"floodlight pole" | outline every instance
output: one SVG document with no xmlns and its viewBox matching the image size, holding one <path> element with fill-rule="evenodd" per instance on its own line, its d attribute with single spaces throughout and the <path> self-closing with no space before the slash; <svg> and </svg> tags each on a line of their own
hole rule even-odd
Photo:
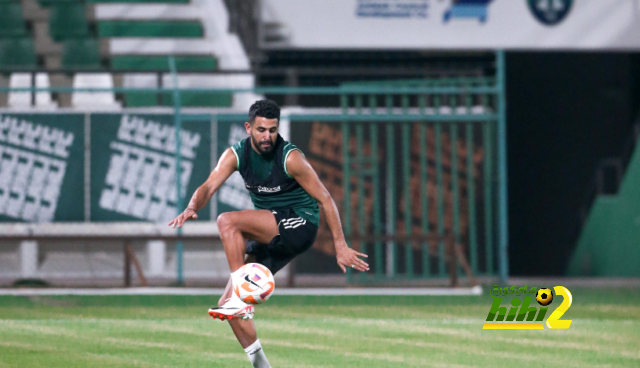
<svg viewBox="0 0 640 368">
<path fill-rule="evenodd" d="M 506 67 L 504 50 L 498 50 L 496 53 L 496 68 L 498 91 L 498 150 L 497 154 L 498 158 L 498 221 L 499 225 L 498 234 L 499 247 L 498 251 L 499 259 L 499 274 L 501 283 L 506 285 L 509 274 L 508 257 L 508 194 L 507 183 L 508 185 L 507 170 L 506 123 L 506 82 L 505 71 Z"/>
<path fill-rule="evenodd" d="M 181 116 L 181 106 L 180 95 L 177 77 L 177 71 L 175 58 L 172 54 L 168 59 L 170 72 L 171 72 L 173 85 L 174 115 L 175 122 L 174 126 L 175 130 L 175 176 L 176 198 L 176 203 L 177 215 L 181 211 L 184 206 L 182 194 L 181 175 L 181 137 L 180 137 L 182 121 Z M 184 284 L 183 265 L 183 242 L 179 240 L 176 243 L 177 268 L 176 283 L 179 286 Z M 182 229 L 180 226 L 177 230 L 178 235 L 182 234 Z"/>
</svg>

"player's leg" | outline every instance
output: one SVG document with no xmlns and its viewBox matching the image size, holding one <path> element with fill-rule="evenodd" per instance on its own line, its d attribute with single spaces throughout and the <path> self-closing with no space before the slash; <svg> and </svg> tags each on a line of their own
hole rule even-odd
<svg viewBox="0 0 640 368">
<path fill-rule="evenodd" d="M 260 243 L 268 244 L 279 233 L 277 224 L 274 215 L 269 210 L 245 210 L 241 211 L 222 213 L 217 220 L 219 234 L 223 243 L 230 269 L 232 273 L 238 270 L 244 263 L 246 247 L 245 239 L 254 240 Z"/>
<path fill-rule="evenodd" d="M 266 368 L 270 367 L 268 361 L 257 336 L 257 332 L 253 320 L 243 320 L 238 318 L 228 320 L 233 332 L 247 355 L 254 368 Z M 224 292 L 218 302 L 218 306 L 223 306 L 228 299 L 232 297 L 233 289 L 233 282 L 230 277 Z M 245 263 L 252 263 L 256 261 L 253 256 L 247 256 Z"/>
<path fill-rule="evenodd" d="M 255 326 L 252 320 L 244 321 L 240 319 L 230 319 L 229 323 L 235 335 L 243 348 L 247 348 L 249 346 L 257 340 L 257 334 Z M 224 293 L 220 299 L 217 305 L 221 306 L 225 304 L 226 300 L 230 298 L 232 293 L 233 284 L 230 278 Z"/>
</svg>

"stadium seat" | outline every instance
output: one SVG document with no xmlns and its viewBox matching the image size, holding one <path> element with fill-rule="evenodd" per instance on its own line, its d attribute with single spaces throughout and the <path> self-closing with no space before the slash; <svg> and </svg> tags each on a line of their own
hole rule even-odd
<svg viewBox="0 0 640 368">
<path fill-rule="evenodd" d="M 134 74 L 125 74 L 123 78 L 123 87 L 128 88 L 158 88 L 158 80 L 156 74 L 150 74 L 136 73 Z M 151 92 L 128 92 L 124 94 L 125 103 L 127 107 L 135 107 L 158 106 L 158 94 Z"/>
<path fill-rule="evenodd" d="M 52 6 L 50 11 L 49 26 L 50 34 L 53 40 L 60 41 L 71 38 L 87 37 L 89 35 L 89 31 L 85 5 L 80 3 L 60 3 Z"/>
<path fill-rule="evenodd" d="M 160 70 L 169 70 L 168 57 L 164 56 L 129 55 L 125 56 L 115 56 L 111 58 L 111 65 L 113 69 L 122 70 L 139 70 L 143 71 Z M 203 56 L 176 56 L 175 58 L 177 71 L 212 71 L 217 69 L 217 60 L 215 57 Z"/>
<path fill-rule="evenodd" d="M 121 109 L 121 104 L 115 100 L 115 94 L 112 92 L 73 92 L 71 101 L 73 106 L 84 109 L 109 110 L 117 110 Z M 86 88 L 114 88 L 113 77 L 108 73 L 76 73 L 73 79 L 73 88 L 77 89 Z"/>
<path fill-rule="evenodd" d="M 0 68 L 4 68 L 8 69 L 13 68 L 18 68 L 22 69 L 29 68 L 34 68 L 37 66 L 37 62 L 32 39 L 28 38 L 13 38 L 9 39 L 0 40 Z"/>
<path fill-rule="evenodd" d="M 8 98 L 8 103 L 9 107 L 29 107 L 33 106 L 31 100 L 32 96 L 31 92 L 10 92 Z M 33 77 L 33 73 L 11 73 L 9 88 L 23 88 L 32 86 Z M 51 92 L 45 91 L 35 93 L 35 107 L 45 109 L 54 109 L 58 106 L 56 102 L 52 101 Z M 50 86 L 49 75 L 46 73 L 36 73 L 35 86 L 38 88 L 49 88 Z"/>
<path fill-rule="evenodd" d="M 20 3 L 0 3 L 0 37 L 21 36 L 25 36 L 27 33 L 25 29 L 24 19 L 22 13 L 22 7 Z"/>
<path fill-rule="evenodd" d="M 182 106 L 191 107 L 230 107 L 233 103 L 233 94 L 225 92 L 187 92 L 180 93 Z M 234 76 L 218 76 L 191 74 L 178 75 L 178 84 L 180 88 L 230 88 Z M 172 92 L 164 92 L 162 98 L 162 104 L 166 106 L 173 106 L 174 101 Z M 174 85 L 172 75 L 166 73 L 163 77 L 163 86 L 171 89 Z"/>
<path fill-rule="evenodd" d="M 97 40 L 88 38 L 89 39 L 72 39 L 65 41 L 63 50 L 62 65 L 64 69 L 86 69 L 84 70 L 100 69 L 101 66 L 99 48 Z"/>
<path fill-rule="evenodd" d="M 198 38 L 203 37 L 204 33 L 202 25 L 198 22 L 194 21 L 98 21 L 98 35 L 101 37 L 162 37 L 185 38 Z"/>
</svg>

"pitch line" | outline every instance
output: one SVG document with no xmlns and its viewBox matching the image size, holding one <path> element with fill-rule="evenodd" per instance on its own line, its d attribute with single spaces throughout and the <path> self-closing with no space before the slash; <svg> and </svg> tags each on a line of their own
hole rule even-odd
<svg viewBox="0 0 640 368">
<path fill-rule="evenodd" d="M 469 288 L 276 288 L 273 295 L 316 296 L 386 296 L 457 296 L 482 295 L 482 286 L 477 286 Z M 90 296 L 131 295 L 223 295 L 224 289 L 220 288 L 178 288 L 156 287 L 138 288 L 98 288 L 94 289 L 78 288 L 19 289 L 0 289 L 0 296 L 38 296 L 47 295 L 54 296 L 67 295 Z"/>
</svg>

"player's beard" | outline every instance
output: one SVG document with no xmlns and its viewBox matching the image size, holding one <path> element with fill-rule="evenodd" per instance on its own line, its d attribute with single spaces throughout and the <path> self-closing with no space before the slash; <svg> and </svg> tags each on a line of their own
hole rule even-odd
<svg viewBox="0 0 640 368">
<path fill-rule="evenodd" d="M 272 152 L 275 144 L 273 141 L 269 140 L 262 141 L 260 142 L 256 141 L 254 137 L 253 136 L 251 137 L 254 147 L 256 147 L 260 154 L 267 154 Z"/>
</svg>

